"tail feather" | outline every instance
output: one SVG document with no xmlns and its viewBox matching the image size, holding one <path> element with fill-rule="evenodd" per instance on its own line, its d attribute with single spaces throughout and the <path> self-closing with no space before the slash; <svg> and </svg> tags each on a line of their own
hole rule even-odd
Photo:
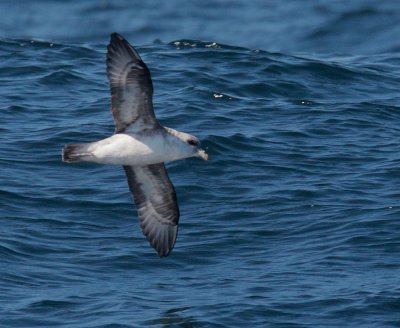
<svg viewBox="0 0 400 328">
<path fill-rule="evenodd" d="M 87 151 L 88 145 L 89 144 L 68 144 L 64 146 L 62 153 L 62 161 L 65 162 L 69 163 L 78 162 L 82 160 L 83 158 L 92 155 Z"/>
</svg>

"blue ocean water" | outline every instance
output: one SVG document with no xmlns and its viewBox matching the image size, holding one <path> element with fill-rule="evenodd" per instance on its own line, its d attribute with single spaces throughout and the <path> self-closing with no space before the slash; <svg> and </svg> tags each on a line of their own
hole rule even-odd
<svg viewBox="0 0 400 328">
<path fill-rule="evenodd" d="M 24 4 L 8 1 L 0 2 L 0 11 L 6 13 L 0 22 L 0 327 L 400 327 L 400 100 L 400 20 L 400 3 L 367 1 L 333 2 L 212 1 L 205 4 L 181 1 L 136 3 L 129 0 L 85 2 L 43 0 Z M 108 83 L 105 72 L 105 54 L 110 32 L 119 32 L 135 45 L 152 72 L 155 94 L 155 112 L 162 124 L 198 136 L 210 155 L 208 163 L 194 158 L 166 165 L 177 192 L 181 214 L 180 229 L 176 245 L 170 256 L 161 260 L 143 237 L 122 167 L 62 163 L 60 155 L 64 143 L 92 141 L 109 136 L 113 131 Z"/>
</svg>

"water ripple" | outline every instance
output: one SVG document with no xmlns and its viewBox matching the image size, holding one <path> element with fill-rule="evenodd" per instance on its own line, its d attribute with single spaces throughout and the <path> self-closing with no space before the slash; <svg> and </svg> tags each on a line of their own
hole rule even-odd
<svg viewBox="0 0 400 328">
<path fill-rule="evenodd" d="M 2 170 L 0 185 L 1 212 L 0 247 L 1 260 L 0 299 L 2 324 L 27 327 L 63 325 L 81 327 L 185 326 L 198 327 L 254 326 L 294 327 L 354 325 L 391 326 L 398 324 L 399 264 L 399 149 L 399 60 L 395 55 L 353 56 L 278 53 L 228 45 L 214 40 L 202 41 L 186 38 L 139 47 L 139 51 L 152 71 L 155 89 L 155 111 L 163 124 L 199 136 L 211 157 L 207 163 L 192 159 L 167 164 L 170 176 L 176 188 L 182 215 L 178 241 L 171 257 L 161 260 L 155 256 L 142 235 L 122 168 L 89 164 L 67 165 L 60 162 L 60 150 L 64 143 L 96 140 L 108 136 L 113 130 L 104 60 L 105 44 L 80 44 L 19 39 L 0 39 L 2 86 L 0 163 Z M 340 25 L 377 15 L 390 16 L 385 12 L 351 10 L 336 21 Z M 308 35 L 313 39 L 331 35 L 331 21 L 327 21 L 327 30 Z M 82 5 L 81 10 L 91 11 L 93 6 Z"/>
</svg>

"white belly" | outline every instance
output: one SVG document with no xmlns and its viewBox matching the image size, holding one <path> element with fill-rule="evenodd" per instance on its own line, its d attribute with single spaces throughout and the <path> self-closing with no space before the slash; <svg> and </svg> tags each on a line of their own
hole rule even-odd
<svg viewBox="0 0 400 328">
<path fill-rule="evenodd" d="M 91 144 L 88 149 L 92 156 L 91 156 L 90 161 L 107 164 L 132 165 L 136 165 L 140 166 L 158 163 L 168 160 L 174 159 L 172 154 L 168 154 L 164 138 L 160 135 L 154 135 L 142 138 L 140 141 L 133 136 L 125 134 L 115 134 L 113 136 Z"/>
</svg>

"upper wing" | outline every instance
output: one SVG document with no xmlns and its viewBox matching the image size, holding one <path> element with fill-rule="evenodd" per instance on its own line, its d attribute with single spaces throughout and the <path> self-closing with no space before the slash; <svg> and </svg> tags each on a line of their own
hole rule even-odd
<svg viewBox="0 0 400 328">
<path fill-rule="evenodd" d="M 113 33 L 109 44 L 107 48 L 107 73 L 110 84 L 111 94 L 111 109 L 116 126 L 115 133 L 123 132 L 127 126 L 132 124 L 132 128 L 137 131 L 152 128 L 158 124 L 153 109 L 152 99 L 153 89 L 152 82 L 149 70 L 136 51 L 123 37 L 116 33 Z"/>
<path fill-rule="evenodd" d="M 176 194 L 173 186 L 168 177 L 167 172 L 163 163 L 159 163 L 153 165 L 138 167 L 140 166 L 124 166 L 130 191 L 132 192 L 139 216 L 140 225 L 144 234 L 151 245 L 157 252 L 160 257 L 167 256 L 174 246 L 177 235 L 179 216 L 179 209 L 177 203 Z"/>
</svg>

